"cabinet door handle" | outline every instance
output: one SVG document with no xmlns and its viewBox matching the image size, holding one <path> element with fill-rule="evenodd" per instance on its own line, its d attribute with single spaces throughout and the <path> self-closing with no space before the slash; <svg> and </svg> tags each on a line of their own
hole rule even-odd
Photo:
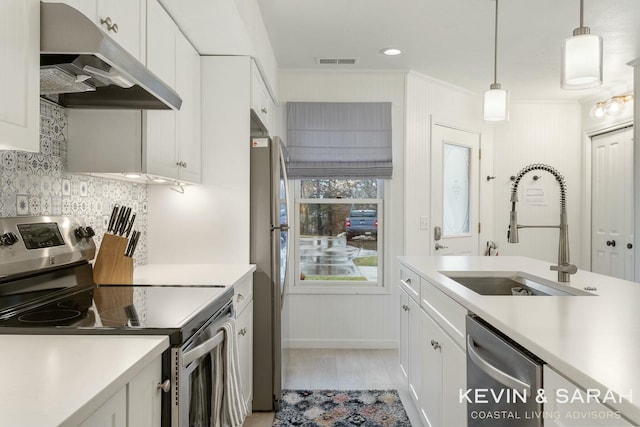
<svg viewBox="0 0 640 427">
<path fill-rule="evenodd" d="M 438 341 L 432 339 L 431 342 L 431 344 L 434 350 L 440 349 L 441 347 L 441 346 Z"/>
<path fill-rule="evenodd" d="M 171 383 L 169 379 L 168 379 L 163 382 L 164 383 L 157 384 L 157 390 L 161 390 L 166 393 L 170 391 L 171 387 Z"/>
<path fill-rule="evenodd" d="M 247 328 L 242 328 L 238 333 L 240 334 L 238 335 L 245 336 L 247 332 Z"/>
<path fill-rule="evenodd" d="M 405 281 L 405 283 L 407 283 L 409 285 L 412 283 L 411 278 L 407 278 Z"/>
<path fill-rule="evenodd" d="M 240 302 L 246 298 L 241 294 L 238 294 L 237 298 L 237 302 Z"/>
<path fill-rule="evenodd" d="M 114 31 L 116 34 L 118 31 L 118 27 L 117 23 L 113 23 L 112 19 L 109 17 L 105 17 L 107 18 L 101 18 L 100 23 L 103 25 L 105 25 L 108 31 Z"/>
<path fill-rule="evenodd" d="M 262 107 L 261 112 L 266 115 L 268 111 L 267 108 L 263 108 Z"/>
<path fill-rule="evenodd" d="M 616 245 L 616 241 L 614 240 L 609 240 L 611 241 L 606 241 L 606 245 L 608 246 L 615 247 Z"/>
<path fill-rule="evenodd" d="M 408 306 L 404 304 L 403 303 L 402 308 L 404 311 L 408 311 L 410 310 L 409 306 Z"/>
<path fill-rule="evenodd" d="M 176 166 L 184 168 L 187 168 L 187 163 L 183 161 L 178 161 L 177 163 L 176 161 Z"/>
</svg>

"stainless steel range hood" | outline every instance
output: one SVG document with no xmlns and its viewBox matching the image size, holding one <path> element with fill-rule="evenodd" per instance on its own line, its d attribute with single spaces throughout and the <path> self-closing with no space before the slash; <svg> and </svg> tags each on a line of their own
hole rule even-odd
<svg viewBox="0 0 640 427">
<path fill-rule="evenodd" d="M 58 103 L 69 108 L 104 109 L 168 109 L 179 110 L 183 101 L 176 92 L 152 73 L 141 63 L 107 35 L 85 15 L 70 6 L 59 3 L 41 3 L 41 95 L 58 94 Z"/>
</svg>

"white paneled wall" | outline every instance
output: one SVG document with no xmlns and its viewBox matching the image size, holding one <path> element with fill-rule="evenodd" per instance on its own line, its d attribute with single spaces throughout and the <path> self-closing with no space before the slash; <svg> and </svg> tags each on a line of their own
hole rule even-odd
<svg viewBox="0 0 640 427">
<path fill-rule="evenodd" d="M 492 128 L 482 122 L 482 100 L 480 96 L 442 82 L 414 73 L 409 73 L 407 77 L 406 116 L 405 177 L 405 255 L 430 255 L 433 242 L 431 220 L 428 229 L 420 229 L 420 217 L 424 216 L 429 217 L 431 210 L 430 198 L 431 128 L 432 121 L 463 129 L 481 133 L 481 148 L 483 152 L 483 159 L 481 163 L 481 178 L 492 174 Z M 493 184 L 485 179 L 480 179 L 480 220 L 482 224 L 482 230 L 479 241 L 481 247 L 494 238 L 492 230 L 493 221 L 491 216 Z"/>
<path fill-rule="evenodd" d="M 392 101 L 393 151 L 393 178 L 385 188 L 385 253 L 384 285 L 394 293 L 379 295 L 343 295 L 289 294 L 289 337 L 288 346 L 316 348 L 326 347 L 365 348 L 379 348 L 398 347 L 397 333 L 398 325 L 395 282 L 398 278 L 396 257 L 402 254 L 403 240 L 403 157 L 405 85 L 405 72 L 321 72 L 283 70 L 280 75 L 280 87 L 279 98 L 283 109 L 288 101 L 311 102 L 361 102 Z M 277 128 L 287 129 L 282 121 Z M 282 113 L 279 120 L 284 120 Z"/>
<path fill-rule="evenodd" d="M 546 163 L 557 169 L 565 178 L 567 186 L 567 203 L 571 262 L 584 269 L 584 252 L 589 250 L 584 245 L 582 228 L 583 198 L 584 163 L 583 154 L 581 108 L 579 103 L 512 103 L 510 107 L 510 122 L 494 127 L 494 173 L 497 178 L 494 182 L 494 225 L 500 246 L 499 255 L 519 255 L 557 262 L 559 230 L 555 229 L 522 229 L 519 234 L 520 244 L 510 244 L 505 241 L 509 222 L 511 182 L 509 178 L 531 163 Z M 519 202 L 517 206 L 519 224 L 559 224 L 559 186 L 550 174 L 530 172 L 520 183 Z M 527 190 L 544 192 L 543 200 L 526 199 L 522 194 Z M 534 175 L 543 177 L 537 181 L 532 180 Z"/>
</svg>

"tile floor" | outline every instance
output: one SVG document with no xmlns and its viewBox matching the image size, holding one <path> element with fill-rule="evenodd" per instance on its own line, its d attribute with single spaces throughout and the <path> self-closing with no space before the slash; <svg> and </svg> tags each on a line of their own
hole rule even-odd
<svg viewBox="0 0 640 427">
<path fill-rule="evenodd" d="M 399 367 L 397 350 L 307 349 L 290 349 L 288 355 L 288 363 L 285 369 L 284 389 L 397 389 L 413 426 L 421 426 L 419 415 L 410 401 L 410 397 L 405 387 L 400 386 L 402 379 Z M 267 427 L 271 426 L 275 413 L 255 412 L 244 422 L 244 427 Z"/>
</svg>

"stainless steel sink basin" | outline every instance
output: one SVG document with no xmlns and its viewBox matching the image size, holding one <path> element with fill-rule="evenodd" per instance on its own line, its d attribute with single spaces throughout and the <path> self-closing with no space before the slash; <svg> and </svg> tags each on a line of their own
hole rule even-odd
<svg viewBox="0 0 640 427">
<path fill-rule="evenodd" d="M 594 294 L 567 286 L 557 284 L 543 283 L 543 279 L 534 279 L 526 276 L 522 273 L 516 273 L 506 276 L 507 275 L 496 276 L 484 274 L 482 275 L 474 275 L 470 272 L 459 273 L 451 272 L 447 273 L 443 272 L 446 276 L 473 291 L 481 295 L 535 296 L 589 296 Z"/>
</svg>

